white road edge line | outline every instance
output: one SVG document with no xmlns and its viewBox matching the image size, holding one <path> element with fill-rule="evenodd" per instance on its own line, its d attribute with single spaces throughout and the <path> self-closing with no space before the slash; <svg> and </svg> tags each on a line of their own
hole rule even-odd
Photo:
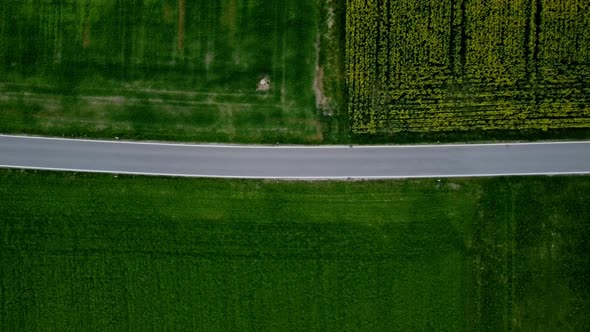
<svg viewBox="0 0 590 332">
<path fill-rule="evenodd" d="M 493 146 L 515 146 L 538 145 L 554 145 L 577 144 L 590 144 L 590 141 L 553 141 L 502 143 L 484 143 L 462 144 L 453 144 L 449 143 L 437 144 L 396 145 L 300 145 L 257 145 L 221 144 L 211 143 L 207 144 L 199 143 L 172 143 L 162 142 L 115 140 L 93 139 L 67 138 L 20 135 L 14 135 L 0 134 L 0 137 L 17 139 L 21 138 L 35 140 L 50 140 L 76 142 L 141 145 L 166 146 L 190 147 L 221 148 L 256 149 L 325 149 L 358 148 L 364 149 L 383 148 L 421 148 L 444 147 L 470 147 Z"/>
<path fill-rule="evenodd" d="M 515 173 L 494 173 L 472 174 L 456 174 L 434 175 L 410 175 L 388 176 L 242 176 L 220 175 L 191 174 L 173 173 L 141 172 L 125 171 L 103 170 L 94 170 L 65 168 L 42 167 L 11 165 L 0 165 L 0 168 L 52 171 L 78 172 L 84 173 L 120 174 L 131 175 L 159 176 L 176 177 L 211 178 L 244 179 L 269 179 L 292 180 L 336 180 L 359 179 L 377 180 L 382 179 L 401 179 L 424 178 L 457 178 L 480 177 L 515 176 L 537 176 L 544 175 L 548 176 L 563 175 L 583 175 L 590 174 L 590 171 L 554 172 L 537 172 Z"/>
</svg>

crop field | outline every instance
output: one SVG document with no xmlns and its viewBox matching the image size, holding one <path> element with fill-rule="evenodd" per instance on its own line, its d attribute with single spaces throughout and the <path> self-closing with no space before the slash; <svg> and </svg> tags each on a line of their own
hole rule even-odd
<svg viewBox="0 0 590 332">
<path fill-rule="evenodd" d="M 333 182 L 297 183 L 266 181 L 185 179 L 0 170 L 0 329 L 7 331 L 46 329 L 50 330 L 163 329 L 186 330 L 362 330 L 367 331 L 418 330 L 586 330 L 590 323 L 589 247 L 590 213 L 590 177 L 560 177 L 424 180 L 377 182 Z"/>
<path fill-rule="evenodd" d="M 316 0 L 218 0 L 131 0 L 61 1 L 24 0 L 20 1 L 4 1 L 0 7 L 0 132 L 10 132 L 74 136 L 144 138 L 195 141 L 288 142 L 313 143 L 322 140 L 321 130 L 317 115 L 313 85 L 316 68 L 317 12 Z M 271 83 L 258 85 L 264 79 Z"/>
<path fill-rule="evenodd" d="M 518 131 L 590 128 L 590 10 L 590 3 L 586 0 L 431 0 L 423 1 L 401 0 L 347 0 L 346 33 L 346 76 L 349 101 L 348 110 L 352 132 L 359 134 L 379 134 L 391 137 L 408 133 Z"/>
</svg>

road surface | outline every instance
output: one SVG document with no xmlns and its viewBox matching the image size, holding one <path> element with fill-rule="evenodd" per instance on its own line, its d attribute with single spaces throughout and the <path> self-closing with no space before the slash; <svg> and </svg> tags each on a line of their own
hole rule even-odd
<svg viewBox="0 0 590 332">
<path fill-rule="evenodd" d="M 395 146 L 254 146 L 204 144 L 187 144 L 86 140 L 0 135 L 0 167 L 50 170 L 199 177 L 300 179 L 372 179 L 438 177 L 458 177 L 520 175 L 590 174 L 590 142 L 562 142 L 495 144 L 461 144 L 439 145 Z"/>
</svg>

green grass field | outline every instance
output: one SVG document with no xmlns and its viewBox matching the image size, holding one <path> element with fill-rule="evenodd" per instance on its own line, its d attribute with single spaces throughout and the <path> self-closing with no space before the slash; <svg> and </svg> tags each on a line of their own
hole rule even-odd
<svg viewBox="0 0 590 332">
<path fill-rule="evenodd" d="M 197 330 L 385 330 L 586 330 L 590 324 L 589 285 L 590 177 L 552 177 L 427 180 L 383 182 L 326 182 L 300 183 L 263 181 L 186 179 L 14 171 L 1 170 L 0 181 L 0 330 L 160 329 Z"/>
<path fill-rule="evenodd" d="M 253 1 L 223 0 L 218 1 L 154 0 L 43 1 L 24 0 L 4 2 L 0 9 L 0 132 L 93 137 L 196 141 L 278 142 L 316 143 L 322 140 L 321 126 L 317 116 L 313 86 L 317 58 L 318 10 L 316 0 Z M 266 77 L 270 80 L 270 90 L 266 92 L 257 91 L 258 82 Z"/>
</svg>

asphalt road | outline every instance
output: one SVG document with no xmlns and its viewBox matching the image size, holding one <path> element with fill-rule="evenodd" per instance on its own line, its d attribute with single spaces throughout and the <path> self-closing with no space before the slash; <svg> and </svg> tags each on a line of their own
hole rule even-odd
<svg viewBox="0 0 590 332">
<path fill-rule="evenodd" d="M 0 135 L 0 167 L 95 172 L 204 177 L 259 178 L 312 179 L 450 177 L 550 174 L 590 174 L 590 142 L 563 142 L 507 144 L 429 145 L 407 146 L 271 146 L 205 145 L 113 141 L 74 140 L 65 139 Z"/>
</svg>

